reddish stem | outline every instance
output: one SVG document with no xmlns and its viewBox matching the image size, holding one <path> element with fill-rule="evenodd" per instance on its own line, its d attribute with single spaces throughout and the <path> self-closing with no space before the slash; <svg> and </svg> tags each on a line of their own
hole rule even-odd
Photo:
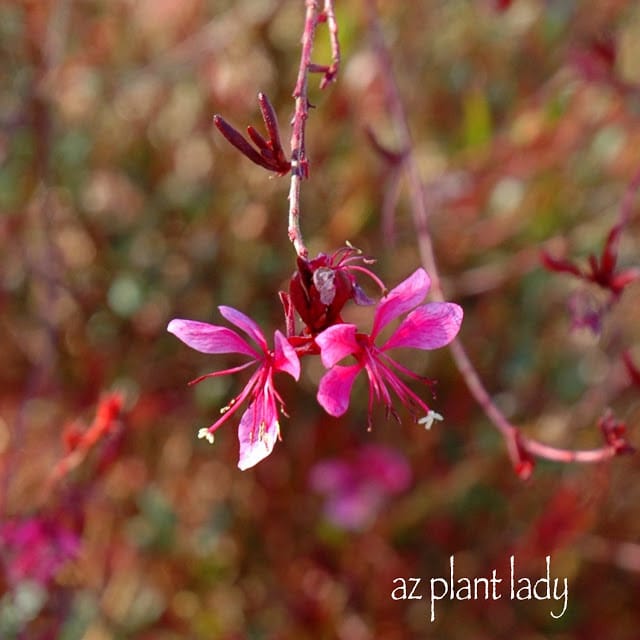
<svg viewBox="0 0 640 640">
<path fill-rule="evenodd" d="M 305 146 L 305 126 L 308 116 L 309 102 L 307 93 L 308 75 L 316 26 L 318 22 L 318 5 L 317 0 L 306 0 L 306 11 L 304 28 L 302 38 L 302 50 L 297 79 L 293 94 L 295 102 L 295 109 L 292 123 L 291 146 L 291 179 L 289 195 L 289 215 L 288 234 L 298 256 L 305 258 L 309 255 L 304 243 L 300 226 L 300 191 L 301 181 L 308 176 L 308 167 Z"/>
<path fill-rule="evenodd" d="M 298 256 L 305 259 L 309 254 L 303 239 L 300 224 L 300 190 L 302 180 L 308 178 L 309 172 L 305 144 L 305 128 L 310 105 L 308 97 L 308 72 L 320 72 L 324 74 L 320 85 L 322 89 L 336 78 L 340 60 L 340 51 L 338 39 L 338 32 L 332 0 L 325 0 L 323 14 L 318 13 L 318 0 L 306 0 L 306 10 L 302 41 L 302 49 L 297 79 L 293 94 L 295 102 L 294 115 L 292 121 L 291 148 L 291 178 L 289 200 L 288 234 Z M 332 52 L 332 64 L 328 66 L 311 63 L 311 58 L 316 27 L 320 21 L 327 21 Z"/>
<path fill-rule="evenodd" d="M 335 17 L 334 4 L 334 0 L 325 0 L 323 15 L 329 29 L 329 35 L 332 54 L 332 64 L 325 70 L 323 79 L 320 84 L 320 88 L 323 89 L 329 84 L 334 81 L 337 75 L 340 63 L 341 56 L 339 43 L 337 22 Z"/>
<path fill-rule="evenodd" d="M 368 11 L 370 28 L 387 95 L 387 102 L 399 141 L 400 148 L 404 150 L 403 164 L 408 180 L 413 220 L 417 235 L 419 252 L 424 266 L 431 276 L 433 297 L 442 302 L 445 298 L 443 292 L 428 225 L 428 209 L 424 195 L 426 191 L 419 172 L 407 118 L 394 75 L 391 59 L 382 34 L 374 0 L 369 0 L 366 4 Z M 504 438 L 512 462 L 522 477 L 526 477 L 531 471 L 531 456 L 565 463 L 574 462 L 590 463 L 599 462 L 613 457 L 619 452 L 612 445 L 590 450 L 571 450 L 553 447 L 524 436 L 507 418 L 491 398 L 460 340 L 456 339 L 449 345 L 456 365 L 469 390 L 484 412 Z M 623 208 L 623 222 L 628 216 L 628 205 Z"/>
</svg>

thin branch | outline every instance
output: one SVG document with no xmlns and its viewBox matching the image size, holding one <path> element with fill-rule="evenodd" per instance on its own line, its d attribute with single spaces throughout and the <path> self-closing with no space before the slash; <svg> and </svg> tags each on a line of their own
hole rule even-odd
<svg viewBox="0 0 640 640">
<path fill-rule="evenodd" d="M 445 300 L 428 225 L 429 212 L 425 198 L 425 189 L 419 171 L 407 118 L 393 71 L 392 62 L 382 34 L 375 6 L 375 0 L 368 0 L 366 4 L 370 29 L 387 95 L 388 105 L 399 142 L 399 147 L 405 151 L 404 166 L 407 175 L 413 220 L 417 235 L 419 252 L 424 266 L 431 276 L 432 296 L 439 301 Z M 512 424 L 493 401 L 460 340 L 456 339 L 449 345 L 455 363 L 469 390 L 482 409 L 505 440 L 509 455 L 519 475 L 525 479 L 533 470 L 533 457 L 568 463 L 573 462 L 592 463 L 609 459 L 620 453 L 617 447 L 610 445 L 591 450 L 570 450 L 549 446 L 522 435 L 516 426 Z"/>
<path fill-rule="evenodd" d="M 297 79 L 293 95 L 295 102 L 295 109 L 292 123 L 291 146 L 291 178 L 289 196 L 289 215 L 288 234 L 298 256 L 304 258 L 308 257 L 308 251 L 304 243 L 300 226 L 300 195 L 301 181 L 308 177 L 308 166 L 305 147 L 305 127 L 308 116 L 309 102 L 307 92 L 308 76 L 315 32 L 318 21 L 318 5 L 317 0 L 306 0 L 306 10 L 305 21 L 302 39 L 302 50 Z"/>
<path fill-rule="evenodd" d="M 338 33 L 338 29 L 334 7 L 334 0 L 325 0 L 323 15 L 329 30 L 329 35 L 332 54 L 332 64 L 325 70 L 323 79 L 320 84 L 320 88 L 323 89 L 336 79 L 340 64 L 341 57 Z"/>
<path fill-rule="evenodd" d="M 319 88 L 324 88 L 336 78 L 340 61 L 340 51 L 338 37 L 338 31 L 333 4 L 333 0 L 325 0 L 323 13 L 318 12 L 318 0 L 306 0 L 306 12 L 302 40 L 302 49 L 297 79 L 293 95 L 295 102 L 294 115 L 292 121 L 291 148 L 291 180 L 289 194 L 288 234 L 298 256 L 305 259 L 308 255 L 308 250 L 304 242 L 300 225 L 300 196 L 301 182 L 309 176 L 308 162 L 305 145 L 305 128 L 310 106 L 308 95 L 308 73 L 313 72 L 324 73 Z M 311 63 L 311 58 L 316 27 L 320 21 L 327 21 L 332 53 L 332 62 L 330 66 Z"/>
</svg>

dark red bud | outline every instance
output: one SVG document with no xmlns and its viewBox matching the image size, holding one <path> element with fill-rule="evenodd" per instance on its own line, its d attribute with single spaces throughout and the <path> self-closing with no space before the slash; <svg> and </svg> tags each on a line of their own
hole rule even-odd
<svg viewBox="0 0 640 640">
<path fill-rule="evenodd" d="M 289 288 L 289 294 L 291 303 L 312 335 L 319 333 L 336 322 L 340 322 L 340 314 L 345 304 L 351 299 L 356 299 L 355 279 L 339 267 L 333 267 L 329 258 L 324 254 L 319 254 L 316 258 L 309 260 L 298 258 L 298 269 L 291 278 Z"/>
</svg>

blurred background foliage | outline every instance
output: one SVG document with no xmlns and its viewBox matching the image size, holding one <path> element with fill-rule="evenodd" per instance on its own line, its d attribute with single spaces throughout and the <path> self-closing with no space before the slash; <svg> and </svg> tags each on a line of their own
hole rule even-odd
<svg viewBox="0 0 640 640">
<path fill-rule="evenodd" d="M 304 11 L 301 0 L 5 0 L 0 3 L 0 355 L 0 451 L 3 522 L 64 522 L 80 538 L 77 552 L 35 526 L 33 544 L 43 552 L 70 556 L 47 580 L 11 571 L 26 546 L 1 549 L 0 632 L 1 638 L 124 639 L 251 639 L 560 638 L 637 638 L 640 543 L 638 464 L 635 455 L 592 467 L 540 463 L 527 484 L 514 476 L 502 442 L 467 391 L 446 350 L 402 361 L 438 381 L 433 407 L 446 417 L 430 431 L 380 418 L 371 434 L 366 432 L 366 390 L 356 386 L 357 401 L 340 421 L 324 414 L 314 399 L 320 363 L 306 362 L 300 384 L 282 382 L 290 418 L 282 421 L 283 440 L 268 459 L 247 472 L 237 471 L 237 438 L 232 424 L 220 431 L 213 448 L 194 437 L 239 388 L 240 379 L 214 379 L 188 389 L 186 382 L 228 362 L 190 351 L 164 330 L 173 316 L 219 323 L 217 304 L 232 305 L 255 317 L 267 333 L 284 325 L 277 296 L 296 267 L 286 228 L 288 178 L 272 178 L 237 153 L 211 126 L 216 112 L 239 128 L 259 122 L 256 93 L 263 90 L 275 105 L 287 141 Z M 437 0 L 426 2 L 381 2 L 379 7 L 432 209 L 431 228 L 448 298 L 466 309 L 461 337 L 499 406 L 530 435 L 558 447 L 600 447 L 596 421 L 610 405 L 635 433 L 640 406 L 619 359 L 627 347 L 638 362 L 638 288 L 631 287 L 607 319 L 601 336 L 572 328 L 567 303 L 573 295 L 597 305 L 598 291 L 540 266 L 540 248 L 581 261 L 600 251 L 628 184 L 640 165 L 640 10 L 633 0 L 513 0 Z M 366 126 L 392 150 L 395 142 L 362 2 L 336 1 L 344 63 L 337 82 L 322 93 L 312 76 L 308 145 L 312 178 L 302 186 L 302 226 L 311 252 L 332 251 L 348 240 L 377 258 L 376 272 L 392 287 L 420 264 L 403 184 L 367 141 Z M 569 607 L 561 620 L 550 619 L 548 602 L 444 602 L 430 624 L 427 601 L 392 601 L 393 578 L 444 576 L 452 553 L 460 576 L 481 576 L 505 568 L 514 552 L 522 575 L 542 576 L 545 554 L 552 554 L 552 572 L 569 580 Z M 387 447 L 407 461 L 412 480 L 353 531 L 330 520 L 323 496 L 310 487 L 310 470 L 327 458 L 351 461 L 369 443 Z M 65 453 L 62 434 L 71 422 L 91 423 L 102 393 L 122 392 L 124 405 L 114 452 L 105 468 L 89 456 L 49 493 L 44 481 Z M 620 264 L 638 264 L 638 214 L 622 236 Z M 325 63 L 331 56 L 325 27 L 320 26 L 313 59 Z M 367 326 L 370 310 L 351 310 Z"/>
</svg>

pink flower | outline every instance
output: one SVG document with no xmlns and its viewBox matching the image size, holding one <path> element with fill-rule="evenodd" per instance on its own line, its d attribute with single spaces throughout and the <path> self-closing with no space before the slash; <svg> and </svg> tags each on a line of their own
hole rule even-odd
<svg viewBox="0 0 640 640">
<path fill-rule="evenodd" d="M 361 530 L 370 525 L 392 496 L 405 491 L 411 483 L 411 470 L 405 458 L 397 452 L 384 446 L 368 445 L 359 449 L 353 459 L 342 460 L 333 458 L 321 461 L 312 467 L 309 480 L 312 489 L 326 496 L 325 513 L 328 519 L 337 527 L 349 530 Z"/>
<path fill-rule="evenodd" d="M 206 378 L 235 373 L 256 364 L 256 369 L 240 394 L 221 410 L 222 415 L 213 425 L 200 431 L 199 436 L 213 442 L 213 433 L 237 411 L 242 403 L 249 397 L 250 402 L 241 419 L 239 426 L 240 455 L 238 467 L 243 470 L 253 466 L 270 454 L 279 436 L 278 405 L 284 408 L 284 402 L 274 386 L 273 377 L 274 372 L 286 372 L 298 381 L 300 373 L 300 364 L 296 352 L 281 332 L 276 331 L 274 335 L 274 350 L 269 350 L 263 333 L 253 320 L 238 310 L 220 305 L 219 310 L 222 316 L 249 336 L 255 345 L 229 328 L 191 320 L 173 319 L 166 328 L 190 347 L 200 352 L 213 354 L 234 353 L 249 356 L 250 360 L 239 366 L 207 374 L 191 382 L 192 385 Z"/>
<path fill-rule="evenodd" d="M 382 402 L 389 413 L 397 417 L 392 405 L 390 390 L 415 414 L 423 412 L 429 417 L 434 415 L 423 400 L 418 397 L 398 376 L 396 372 L 400 372 L 412 378 L 424 380 L 392 359 L 387 352 L 395 347 L 408 347 L 426 350 L 435 349 L 446 345 L 454 339 L 459 330 L 463 315 L 462 308 L 451 302 L 434 302 L 419 306 L 430 288 L 430 278 L 424 269 L 420 268 L 391 291 L 379 302 L 375 314 L 371 335 L 358 333 L 354 324 L 339 324 L 331 326 L 316 337 L 324 366 L 329 370 L 320 381 L 317 397 L 320 404 L 329 414 L 337 417 L 343 415 L 348 407 L 351 390 L 356 377 L 364 368 L 369 380 L 369 425 L 371 429 L 371 413 L 374 400 Z M 375 341 L 381 331 L 392 321 L 410 311 L 382 346 L 376 346 Z M 336 364 L 347 356 L 355 356 L 356 364 L 342 365 Z"/>
</svg>

